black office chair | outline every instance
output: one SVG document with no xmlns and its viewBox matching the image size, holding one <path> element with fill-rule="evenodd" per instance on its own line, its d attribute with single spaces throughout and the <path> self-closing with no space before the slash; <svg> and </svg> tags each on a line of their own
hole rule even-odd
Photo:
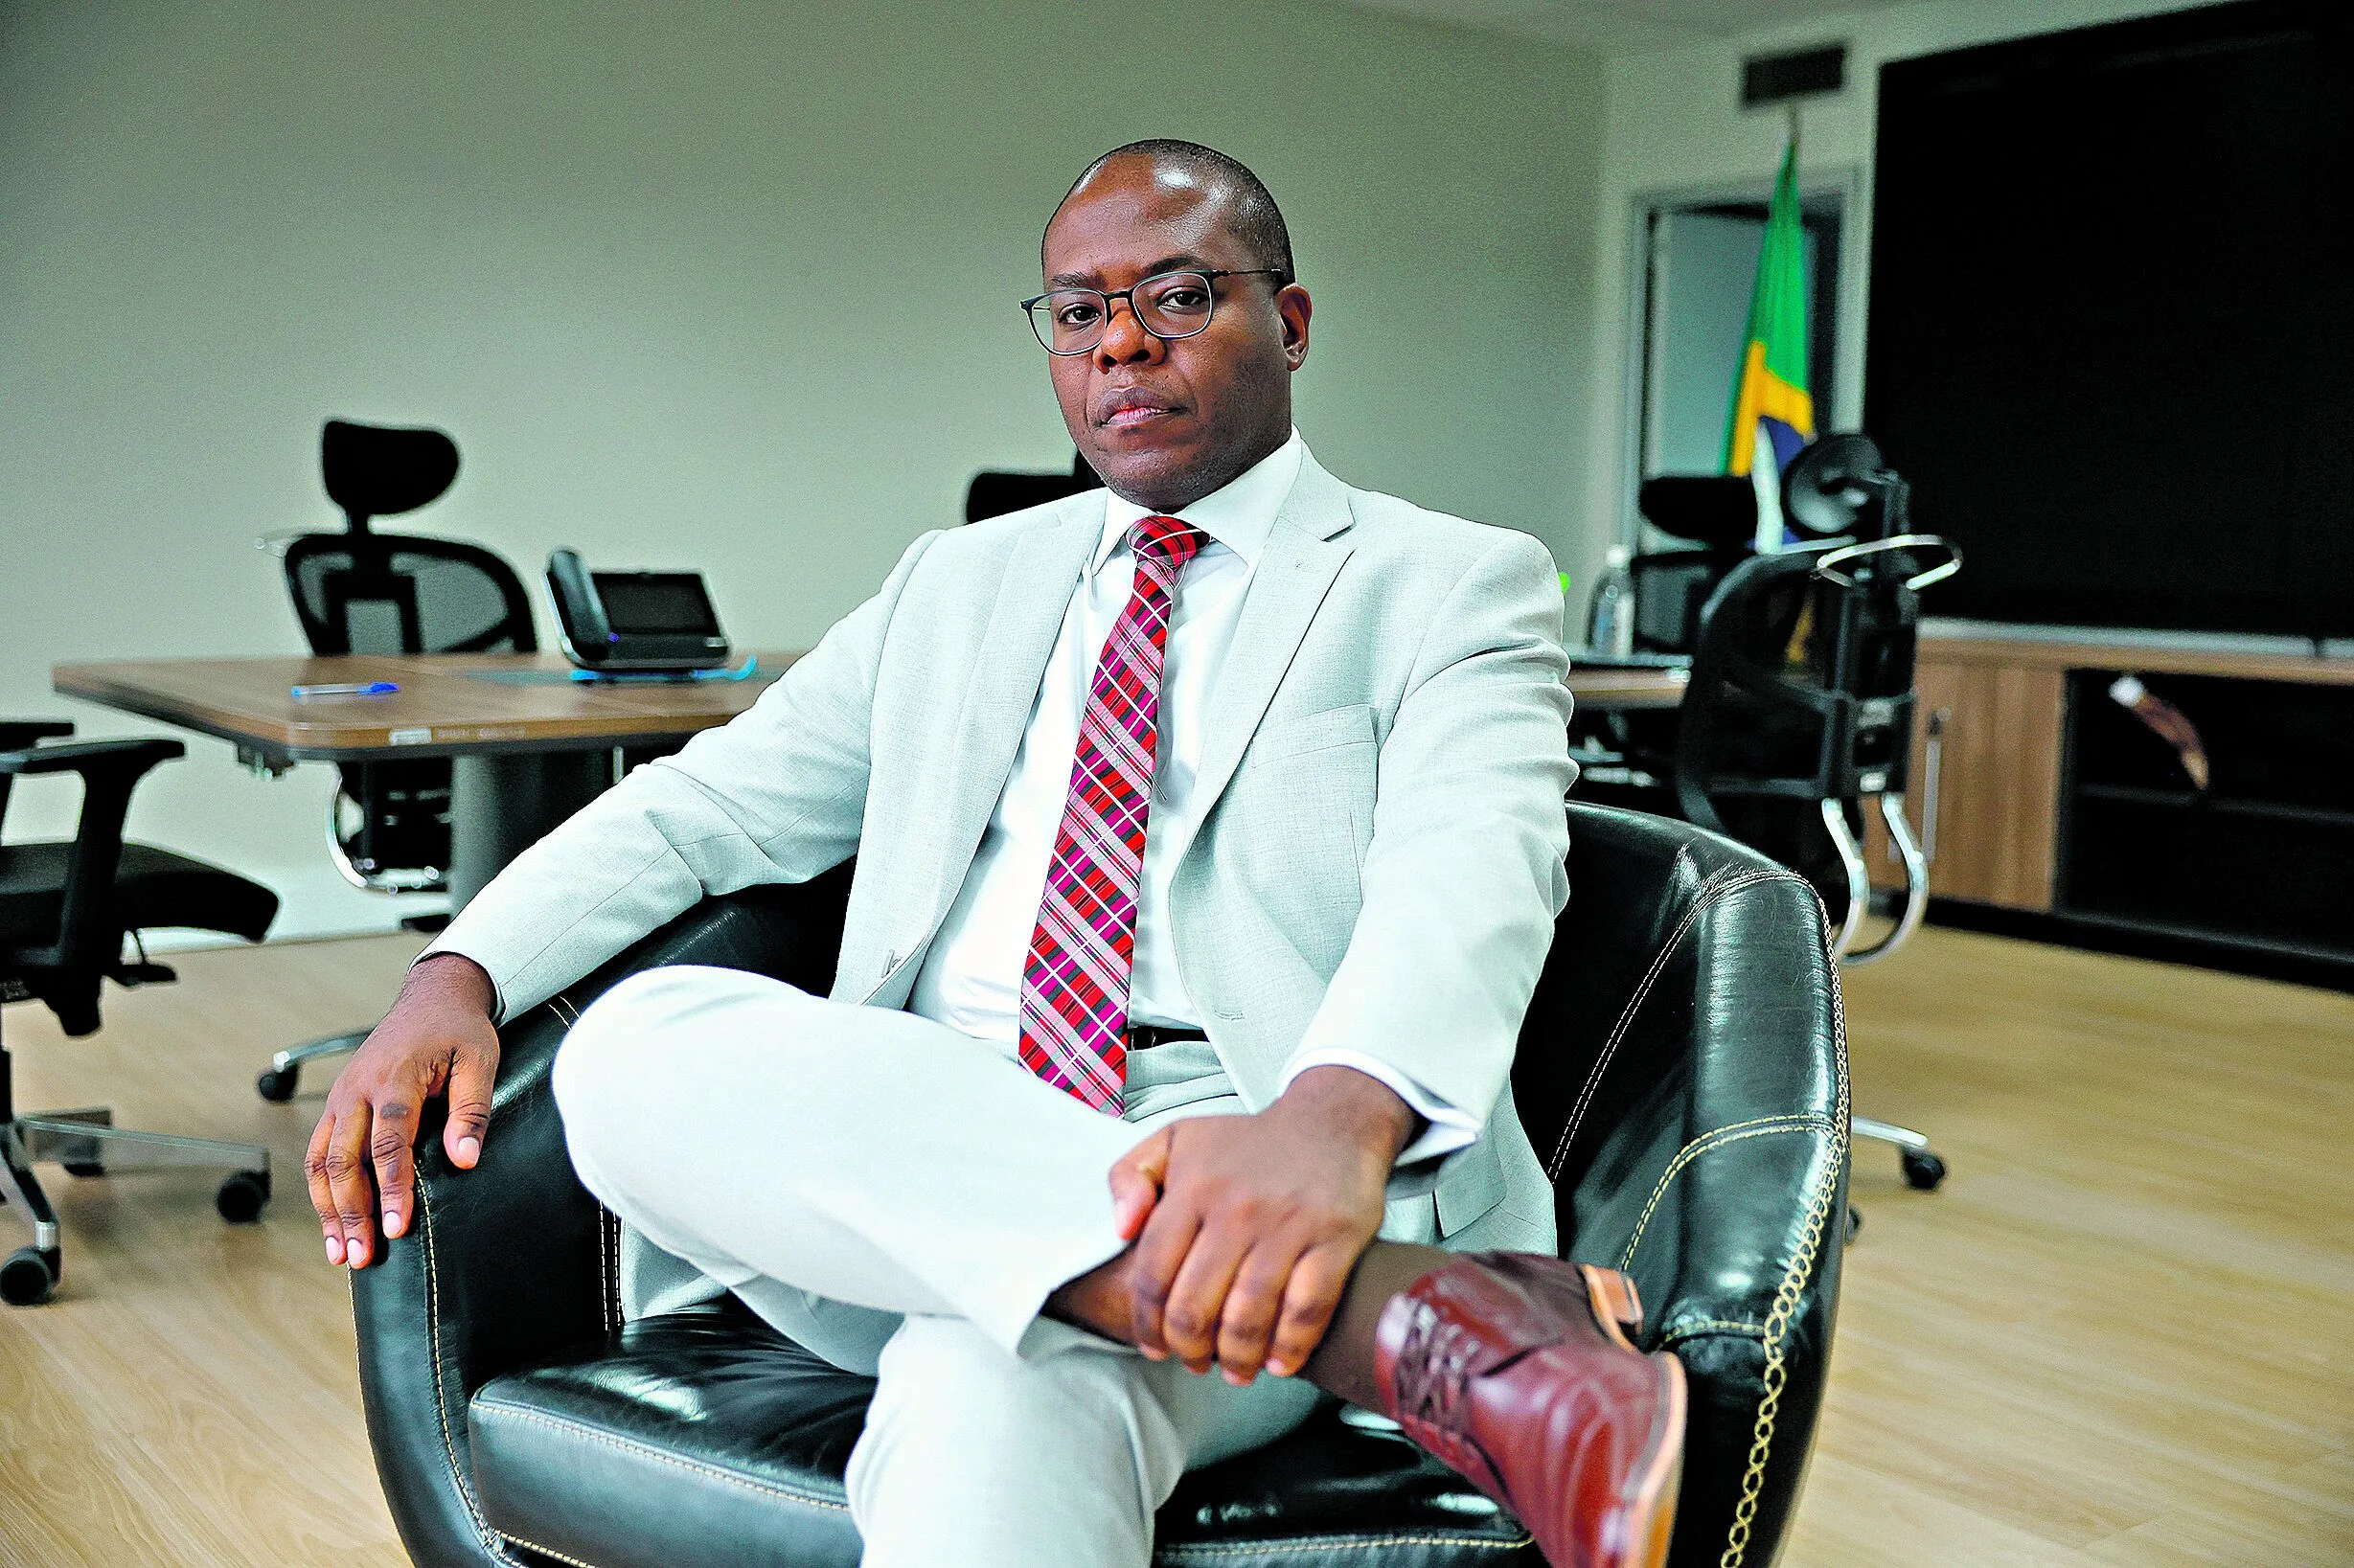
<svg viewBox="0 0 2354 1568">
<path fill-rule="evenodd" d="M 830 985 L 850 874 L 846 866 L 813 882 L 711 898 L 556 999 L 506 1024 L 491 1125 L 478 1168 L 457 1172 L 442 1151 L 439 1102 L 420 1134 L 417 1223 L 354 1282 L 361 1384 L 377 1466 L 404 1544 L 420 1568 L 533 1565 L 843 1565 L 858 1558 L 841 1480 L 873 1384 L 822 1363 L 731 1302 L 624 1323 L 617 1289 L 618 1224 L 575 1179 L 548 1074 L 577 1011 L 629 972 L 682 962 L 755 969 L 822 993 Z M 1680 1568 L 1771 1562 L 1794 1508 L 1821 1397 L 1838 1291 L 1847 1164 L 1848 1101 L 1840 1001 L 1818 900 L 1799 876 L 1726 839 L 1655 816 L 1571 806 L 1570 898 L 1523 1028 L 1512 1080 L 1520 1114 L 1553 1180 L 1566 1255 L 1629 1270 L 1648 1309 L 1644 1348 L 1676 1350 L 1690 1378 L 1688 1439 L 1671 1562 Z M 1368 1429 L 1329 1405 L 1278 1443 L 1188 1475 L 1158 1516 L 1158 1562 L 1415 1568 L 1542 1563 L 1527 1533 L 1462 1480 L 1394 1433 Z"/>
<path fill-rule="evenodd" d="M 99 1027 L 102 980 L 131 987 L 174 979 L 170 967 L 123 955 L 125 935 L 154 927 L 194 927 L 260 941 L 277 911 L 277 896 L 257 883 L 185 855 L 122 839 L 130 794 L 148 769 L 184 754 L 180 742 L 154 739 L 43 744 L 72 735 L 71 723 L 0 721 L 0 817 L 17 777 L 78 774 L 84 793 L 73 840 L 0 845 L 0 1001 L 41 1000 L 70 1037 L 90 1034 Z M 226 1167 L 231 1172 L 217 1191 L 217 1211 L 232 1222 L 255 1219 L 271 1193 L 268 1153 L 258 1146 L 117 1128 L 104 1107 L 23 1115 L 14 1110 L 10 1051 L 0 1037 L 0 1198 L 33 1228 L 34 1240 L 0 1263 L 0 1300 L 20 1307 L 47 1300 L 62 1274 L 59 1227 L 31 1165 L 52 1159 L 79 1177 L 156 1166 Z"/>
<path fill-rule="evenodd" d="M 976 473 L 969 485 L 965 509 L 967 523 L 976 522 L 1102 487 L 1102 482 L 1082 454 L 1075 453 L 1069 473 L 1050 473 L 986 470 Z"/>
<path fill-rule="evenodd" d="M 1755 493 L 1749 478 L 1725 476 L 1658 476 L 1645 481 L 1638 490 L 1637 511 L 1657 529 L 1694 547 L 1636 554 L 1629 567 L 1634 601 L 1634 648 L 1638 652 L 1690 655 L 1696 644 L 1700 610 L 1715 588 L 1753 549 L 1757 514 Z"/>
<path fill-rule="evenodd" d="M 459 468 L 457 448 L 439 430 L 383 428 L 330 420 L 322 435 L 322 468 L 327 491 L 347 515 L 346 533 L 299 534 L 286 548 L 284 568 L 298 618 L 315 655 L 537 651 L 530 601 L 516 572 L 496 554 L 472 543 L 423 535 L 374 533 L 371 519 L 414 511 L 444 494 Z M 331 802 L 327 832 L 333 860 L 347 880 L 363 889 L 385 893 L 444 891 L 451 850 L 449 761 L 341 763 L 339 789 Z M 363 1031 L 326 1037 L 276 1053 L 256 1084 L 264 1099 L 284 1102 L 296 1093 L 303 1062 L 357 1048 Z"/>
<path fill-rule="evenodd" d="M 1909 766 L 1919 590 L 1958 571 L 1959 555 L 1933 535 L 1899 535 L 1863 543 L 1811 545 L 1750 558 L 1725 579 L 1704 608 L 1691 676 L 1677 717 L 1671 783 L 1629 788 L 1606 783 L 1588 792 L 1609 802 L 1673 814 L 1748 844 L 1805 875 L 1838 917 L 1833 947 L 1840 964 L 1859 965 L 1885 957 L 1912 935 L 1927 910 L 1929 871 L 1902 809 Z M 1947 1168 L 1921 1132 L 1858 1115 L 1855 1135 L 1896 1146 L 1909 1185 L 1933 1190 Z M 1902 891 L 1876 896 L 1858 837 L 1867 801 L 1878 810 L 1907 875 Z M 1625 759 L 1589 750 L 1583 757 L 1608 781 Z M 1888 922 L 1877 940 L 1863 942 L 1864 927 L 1877 912 Z"/>
</svg>

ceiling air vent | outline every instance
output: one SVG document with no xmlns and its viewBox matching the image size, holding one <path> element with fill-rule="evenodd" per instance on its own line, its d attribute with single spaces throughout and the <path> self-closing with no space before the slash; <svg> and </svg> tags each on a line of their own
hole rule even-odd
<svg viewBox="0 0 2354 1568">
<path fill-rule="evenodd" d="M 1845 80 L 1846 45 L 1840 44 L 1787 53 L 1750 57 L 1743 60 L 1741 104 L 1744 109 L 1767 107 L 1842 90 Z"/>
</svg>

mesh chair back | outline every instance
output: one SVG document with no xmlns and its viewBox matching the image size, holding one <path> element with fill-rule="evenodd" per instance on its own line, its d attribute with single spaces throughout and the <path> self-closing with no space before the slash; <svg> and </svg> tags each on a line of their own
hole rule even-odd
<svg viewBox="0 0 2354 1568">
<path fill-rule="evenodd" d="M 1839 801 L 1858 822 L 1863 797 L 1903 793 L 1908 771 L 1920 586 L 1950 570 L 1951 550 L 1938 538 L 1908 536 L 1865 546 L 1813 546 L 1749 559 L 1726 578 L 1703 608 L 1692 675 L 1681 706 L 1675 770 L 1678 804 L 1687 819 L 1748 843 L 1809 876 L 1837 909 L 1848 898 L 1846 873 L 1823 829 L 1822 802 Z"/>
<path fill-rule="evenodd" d="M 354 534 L 302 535 L 284 557 L 286 579 L 304 632 L 317 655 L 537 651 L 529 602 L 517 574 L 501 557 L 481 546 L 430 536 Z M 450 762 L 432 761 L 343 764 L 341 794 L 329 822 L 330 841 L 348 877 L 365 887 L 387 891 L 441 889 L 451 858 Z"/>
<path fill-rule="evenodd" d="M 537 651 L 529 599 L 515 571 L 494 553 L 476 545 L 435 537 L 344 534 L 303 535 L 287 551 L 284 565 L 300 621 L 314 652 L 322 655 Z"/>
</svg>

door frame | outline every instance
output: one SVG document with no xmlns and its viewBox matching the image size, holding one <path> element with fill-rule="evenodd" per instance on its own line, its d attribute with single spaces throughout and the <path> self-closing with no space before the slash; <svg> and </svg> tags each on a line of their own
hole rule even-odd
<svg viewBox="0 0 2354 1568">
<path fill-rule="evenodd" d="M 1724 203 L 1764 203 L 1771 197 L 1773 174 L 1757 179 L 1728 180 L 1638 189 L 1629 196 L 1629 246 L 1621 380 L 1621 439 L 1616 459 L 1616 542 L 1639 549 L 1642 524 L 1635 498 L 1641 480 L 1647 417 L 1645 384 L 1651 347 L 1651 281 L 1653 218 L 1661 211 Z M 1847 162 L 1799 169 L 1800 198 L 1836 194 L 1840 203 L 1839 269 L 1834 284 L 1834 405 L 1817 423 L 1823 429 L 1858 429 L 1863 409 L 1863 332 L 1868 302 L 1868 196 L 1862 164 Z"/>
</svg>

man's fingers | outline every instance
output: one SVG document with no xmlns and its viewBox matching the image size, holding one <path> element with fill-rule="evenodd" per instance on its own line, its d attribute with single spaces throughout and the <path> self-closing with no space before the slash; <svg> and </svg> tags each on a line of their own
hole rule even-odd
<svg viewBox="0 0 2354 1568">
<path fill-rule="evenodd" d="M 1167 1170 L 1170 1131 L 1166 1127 L 1151 1135 L 1115 1162 L 1108 1175 L 1114 1204 L 1113 1226 L 1123 1240 L 1135 1241 L 1158 1199 Z"/>
<path fill-rule="evenodd" d="M 470 1169 L 478 1162 L 487 1134 L 491 1111 L 491 1097 L 497 1063 L 495 1053 L 461 1048 L 452 1058 L 447 1088 L 448 1115 L 444 1136 L 445 1148 L 452 1163 L 461 1169 Z"/>
<path fill-rule="evenodd" d="M 344 1261 L 344 1241 L 342 1228 L 335 1208 L 327 1172 L 327 1151 L 334 1130 L 336 1114 L 331 1103 L 314 1127 L 307 1148 L 304 1169 L 309 1198 L 322 1222 L 327 1255 L 331 1263 L 341 1264 Z"/>
<path fill-rule="evenodd" d="M 419 1108 L 415 1100 L 397 1090 L 385 1094 L 373 1107 L 373 1125 L 369 1144 L 383 1233 L 387 1239 L 404 1235 L 412 1204 L 413 1147 L 419 1121 Z"/>
<path fill-rule="evenodd" d="M 1131 1343 L 1150 1359 L 1164 1359 L 1169 1352 L 1162 1319 L 1172 1286 L 1200 1226 L 1200 1216 L 1187 1205 L 1165 1201 L 1155 1205 L 1135 1244 L 1131 1261 L 1131 1284 L 1133 1306 Z"/>
<path fill-rule="evenodd" d="M 1304 1366 L 1324 1336 L 1362 1248 L 1342 1243 L 1328 1243 L 1310 1249 L 1292 1265 L 1283 1294 L 1283 1304 L 1266 1364 L 1268 1370 L 1281 1375 L 1293 1375 Z"/>
<path fill-rule="evenodd" d="M 1220 1323 L 1228 1291 L 1254 1238 L 1255 1229 L 1237 1216 L 1213 1214 L 1196 1235 L 1174 1282 L 1163 1313 L 1163 1338 L 1168 1350 L 1195 1372 L 1205 1372 L 1217 1358 Z"/>
<path fill-rule="evenodd" d="M 1251 1248 L 1227 1289 L 1218 1324 L 1217 1361 L 1230 1383 L 1247 1384 L 1268 1361 L 1291 1275 L 1301 1254 L 1295 1245 L 1279 1238 L 1270 1238 Z"/>
<path fill-rule="evenodd" d="M 354 1268 L 365 1266 L 373 1251 L 373 1223 L 374 1194 L 368 1161 L 368 1141 L 372 1120 L 370 1105 L 362 1099 L 339 1118 L 324 1153 L 324 1169 L 328 1184 L 331 1212 L 342 1228 L 345 1263 Z"/>
</svg>

